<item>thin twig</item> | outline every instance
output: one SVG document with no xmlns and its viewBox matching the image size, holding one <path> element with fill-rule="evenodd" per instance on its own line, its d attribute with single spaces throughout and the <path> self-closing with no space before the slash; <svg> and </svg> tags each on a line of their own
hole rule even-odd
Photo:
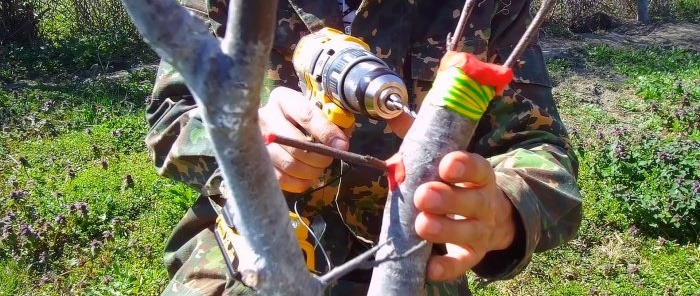
<svg viewBox="0 0 700 296">
<path fill-rule="evenodd" d="M 427 242 L 425 239 L 408 250 L 401 254 L 394 253 L 384 258 L 364 262 L 364 265 L 368 266 L 361 266 L 361 268 L 366 269 L 373 268 L 385 262 L 390 261 L 394 261 L 402 259 L 408 257 L 428 244 L 428 241 Z"/>
<path fill-rule="evenodd" d="M 461 51 L 461 42 L 459 42 L 463 33 L 464 29 L 466 26 L 466 21 L 470 15 L 476 0 L 466 0 L 461 13 L 460 18 L 456 27 L 455 31 L 453 35 L 448 35 L 447 46 L 448 50 L 453 51 Z"/>
<path fill-rule="evenodd" d="M 323 145 L 324 144 L 303 141 L 276 134 L 268 134 L 263 137 L 267 143 L 272 142 L 320 154 L 342 160 L 352 164 L 360 165 L 383 171 L 388 170 L 385 161 L 366 155 L 362 155 L 337 149 Z"/>
<path fill-rule="evenodd" d="M 554 0 L 543 0 L 539 10 L 534 18 L 517 44 L 513 50 L 511 54 L 503 65 L 509 68 L 513 68 L 514 64 L 520 57 L 524 51 L 526 47 L 532 40 L 535 36 L 544 20 L 545 20 L 545 15 L 553 8 L 556 1 Z"/>
<path fill-rule="evenodd" d="M 361 266 L 368 261 L 370 257 L 374 255 L 379 249 L 387 245 L 391 242 L 391 239 L 387 239 L 376 246 L 368 250 L 343 264 L 333 269 L 324 275 L 319 278 L 321 282 L 327 285 L 336 281 L 343 276 Z"/>
</svg>

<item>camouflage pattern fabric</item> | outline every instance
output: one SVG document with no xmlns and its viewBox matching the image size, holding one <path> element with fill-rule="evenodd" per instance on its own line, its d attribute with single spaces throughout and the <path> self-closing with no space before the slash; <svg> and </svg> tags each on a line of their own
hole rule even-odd
<svg viewBox="0 0 700 296">
<path fill-rule="evenodd" d="M 540 48 L 531 43 L 516 70 L 514 81 L 501 97 L 494 99 L 480 122 L 468 150 L 487 157 L 496 172 L 498 184 L 512 202 L 519 216 L 515 241 L 509 249 L 491 252 L 472 270 L 479 276 L 489 281 L 512 278 L 526 267 L 533 253 L 548 250 L 569 240 L 577 233 L 581 217 L 581 197 L 575 181 L 578 164 L 551 94 L 551 85 Z M 202 195 L 174 229 L 165 249 L 165 262 L 172 279 L 163 295 L 210 295 L 223 294 L 245 295 L 251 292 L 228 276 L 212 233 L 216 213 L 214 201 L 218 200 L 220 179 L 210 144 L 206 138 L 200 114 L 181 77 L 167 63 L 161 63 L 146 116 L 150 127 L 146 140 L 159 174 L 186 183 L 200 191 Z M 446 34 L 455 28 L 464 0 L 363 0 L 352 25 L 352 34 L 368 43 L 373 52 L 404 78 L 409 88 L 411 104 L 418 108 L 430 87 L 445 48 Z M 387 177 L 374 170 L 335 162 L 319 181 L 319 185 L 304 194 L 287 194 L 290 205 L 296 205 L 304 217 L 321 217 L 329 224 L 321 239 L 336 266 L 376 243 L 381 224 L 381 215 L 387 193 Z M 336 1 L 291 0 L 279 2 L 277 27 L 267 72 L 272 86 L 297 88 L 298 82 L 291 63 L 292 52 L 300 37 L 312 30 L 327 26 L 342 30 L 342 22 Z M 462 42 L 465 50 L 486 61 L 499 63 L 505 60 L 531 19 L 528 0 L 499 1 L 485 0 L 477 4 L 467 25 Z M 401 141 L 383 123 L 359 117 L 349 146 L 351 151 L 385 159 L 397 151 Z M 223 36 L 226 22 L 227 0 L 186 0 L 182 3 L 206 21 L 217 36 Z M 341 280 L 328 295 L 362 295 L 366 289 L 370 271 L 359 271 Z M 430 283 L 428 289 L 430 295 L 470 295 L 463 277 L 451 283 Z"/>
</svg>

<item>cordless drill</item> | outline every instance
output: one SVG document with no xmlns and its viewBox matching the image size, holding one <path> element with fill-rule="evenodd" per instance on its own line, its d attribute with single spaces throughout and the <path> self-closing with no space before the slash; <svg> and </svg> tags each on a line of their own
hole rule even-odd
<svg viewBox="0 0 700 296">
<path fill-rule="evenodd" d="M 406 87 L 402 79 L 388 67 L 388 65 L 369 51 L 369 46 L 359 39 L 342 33 L 332 28 L 324 28 L 301 38 L 293 54 L 293 64 L 299 80 L 301 91 L 313 101 L 322 111 L 330 121 L 342 128 L 348 128 L 353 125 L 355 120 L 354 115 L 364 115 L 372 119 L 383 120 L 395 118 L 403 112 L 411 112 L 406 108 L 407 94 Z"/>
</svg>

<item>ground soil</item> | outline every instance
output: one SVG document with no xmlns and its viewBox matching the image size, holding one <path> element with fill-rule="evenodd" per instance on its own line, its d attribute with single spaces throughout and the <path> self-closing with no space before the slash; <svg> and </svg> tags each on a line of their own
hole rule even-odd
<svg viewBox="0 0 700 296">
<path fill-rule="evenodd" d="M 624 24 L 610 31 L 578 34 L 566 38 L 562 37 L 548 37 L 545 33 L 540 40 L 546 58 L 557 57 L 567 53 L 574 48 L 578 48 L 585 45 L 598 44 L 602 44 L 631 47 L 639 48 L 654 47 L 672 47 L 685 48 L 697 51 L 700 51 L 700 24 L 686 23 L 665 23 L 661 24 L 642 25 L 632 24 Z"/>
<path fill-rule="evenodd" d="M 595 105 L 623 124 L 629 120 L 631 114 L 619 107 L 621 100 L 640 100 L 634 93 L 623 85 L 627 78 L 615 73 L 610 69 L 591 66 L 584 61 L 580 49 L 585 46 L 598 45 L 605 45 L 635 49 L 641 49 L 653 47 L 670 48 L 682 48 L 700 52 L 700 24 L 684 23 L 666 23 L 649 25 L 627 24 L 606 32 L 576 34 L 565 37 L 552 37 L 544 34 L 540 37 L 540 41 L 545 59 L 562 59 L 568 62 L 572 67 L 571 71 L 564 73 L 552 73 L 553 77 L 555 97 L 558 92 L 566 91 L 572 94 L 578 102 Z M 563 120 L 568 121 L 568 117 Z"/>
</svg>

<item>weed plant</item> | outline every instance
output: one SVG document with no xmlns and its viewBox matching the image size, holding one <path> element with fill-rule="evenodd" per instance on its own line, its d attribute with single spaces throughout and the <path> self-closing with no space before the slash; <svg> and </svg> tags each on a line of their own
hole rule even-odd
<svg viewBox="0 0 700 296">
<path fill-rule="evenodd" d="M 603 182 L 597 193 L 604 199 L 614 199 L 620 202 L 625 216 L 640 229 L 653 235 L 674 239 L 683 242 L 697 242 L 700 236 L 700 54 L 694 51 L 675 49 L 622 50 L 604 46 L 588 48 L 587 55 L 595 66 L 613 65 L 612 70 L 629 77 L 627 84 L 634 89 L 637 96 L 642 99 L 637 106 L 628 106 L 628 111 L 645 114 L 638 122 L 638 130 L 619 125 L 607 133 L 600 133 L 586 140 L 579 151 L 589 167 L 592 178 Z"/>
<path fill-rule="evenodd" d="M 145 131 L 144 109 L 154 78 L 153 70 L 135 70 L 115 78 L 97 78 L 57 81 L 51 78 L 54 68 L 35 65 L 30 71 L 3 66 L 3 73 L 16 70 L 17 76 L 35 79 L 30 81 L 4 76 L 12 81 L 0 90 L 0 152 L 4 157 L 0 159 L 0 267 L 0 295 L 51 295 L 114 294 L 147 295 L 157 294 L 164 286 L 168 277 L 162 265 L 162 246 L 171 229 L 191 203 L 195 195 L 183 185 L 176 184 L 156 175 L 145 151 L 144 141 Z M 27 56 L 41 48 L 25 48 Z M 75 70 L 66 64 L 66 69 Z"/>
</svg>

